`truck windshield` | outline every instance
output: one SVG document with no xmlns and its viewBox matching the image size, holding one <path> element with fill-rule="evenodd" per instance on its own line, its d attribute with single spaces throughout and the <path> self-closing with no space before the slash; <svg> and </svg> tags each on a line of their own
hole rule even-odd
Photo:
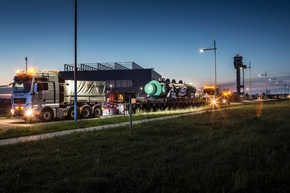
<svg viewBox="0 0 290 193">
<path fill-rule="evenodd" d="M 31 81 L 16 81 L 18 82 L 14 82 L 13 85 L 12 89 L 13 93 L 26 93 L 30 92 L 31 86 Z"/>
</svg>

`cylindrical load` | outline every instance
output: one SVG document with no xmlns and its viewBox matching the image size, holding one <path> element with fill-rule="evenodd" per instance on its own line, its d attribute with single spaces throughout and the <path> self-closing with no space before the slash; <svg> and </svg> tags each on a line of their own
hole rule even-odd
<svg viewBox="0 0 290 193">
<path fill-rule="evenodd" d="M 166 88 L 164 83 L 161 83 L 155 80 L 151 80 L 150 82 L 145 85 L 144 89 L 146 93 L 150 96 L 152 96 L 156 97 L 161 96 L 165 94 L 166 94 Z"/>
<path fill-rule="evenodd" d="M 172 92 L 174 97 L 182 98 L 184 97 L 189 98 L 193 98 L 195 94 L 196 90 L 197 89 L 193 86 L 189 84 L 174 83 L 176 84 L 172 84 L 173 88 Z"/>
<path fill-rule="evenodd" d="M 196 93 L 196 87 L 194 87 L 194 86 L 189 84 L 185 84 L 186 88 L 187 86 L 188 91 L 186 92 L 192 93 Z"/>
</svg>

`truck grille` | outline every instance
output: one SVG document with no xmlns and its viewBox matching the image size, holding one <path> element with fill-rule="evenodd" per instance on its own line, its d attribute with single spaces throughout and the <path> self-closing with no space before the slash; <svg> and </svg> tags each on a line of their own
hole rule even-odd
<svg viewBox="0 0 290 193">
<path fill-rule="evenodd" d="M 26 102 L 26 98 L 14 98 L 14 104 L 25 104 Z"/>
</svg>

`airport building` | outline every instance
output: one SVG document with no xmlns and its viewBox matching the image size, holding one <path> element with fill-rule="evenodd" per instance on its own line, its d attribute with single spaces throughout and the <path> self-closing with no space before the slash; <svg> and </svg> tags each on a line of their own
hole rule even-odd
<svg viewBox="0 0 290 193">
<path fill-rule="evenodd" d="M 133 62 L 112 62 L 108 63 L 90 63 L 80 64 L 77 68 L 77 80 L 100 81 L 106 81 L 106 91 L 117 92 L 133 92 L 141 96 L 145 96 L 144 90 L 144 86 L 150 81 L 154 79 L 154 80 L 158 80 L 162 78 L 162 76 L 156 72 L 153 68 L 146 69 Z M 64 66 L 64 71 L 60 71 L 60 74 L 64 76 L 66 80 L 67 79 L 74 80 L 74 65 L 66 64 Z"/>
</svg>

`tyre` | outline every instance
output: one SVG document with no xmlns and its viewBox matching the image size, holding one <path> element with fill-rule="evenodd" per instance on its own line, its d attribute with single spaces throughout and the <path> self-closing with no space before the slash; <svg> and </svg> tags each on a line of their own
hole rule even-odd
<svg viewBox="0 0 290 193">
<path fill-rule="evenodd" d="M 92 117 L 97 118 L 101 116 L 102 115 L 102 111 L 100 107 L 95 107 L 92 113 Z"/>
<path fill-rule="evenodd" d="M 81 114 L 81 118 L 83 119 L 87 119 L 91 117 L 91 108 L 88 106 L 86 106 L 82 108 Z"/>
<path fill-rule="evenodd" d="M 54 115 L 52 109 L 45 109 L 41 112 L 40 116 L 40 120 L 43 122 L 49 122 L 53 120 L 54 119 Z"/>
<path fill-rule="evenodd" d="M 67 117 L 67 119 L 72 120 L 74 119 L 74 107 L 71 107 L 68 112 Z M 79 117 L 79 109 L 77 109 L 77 117 Z"/>
</svg>

